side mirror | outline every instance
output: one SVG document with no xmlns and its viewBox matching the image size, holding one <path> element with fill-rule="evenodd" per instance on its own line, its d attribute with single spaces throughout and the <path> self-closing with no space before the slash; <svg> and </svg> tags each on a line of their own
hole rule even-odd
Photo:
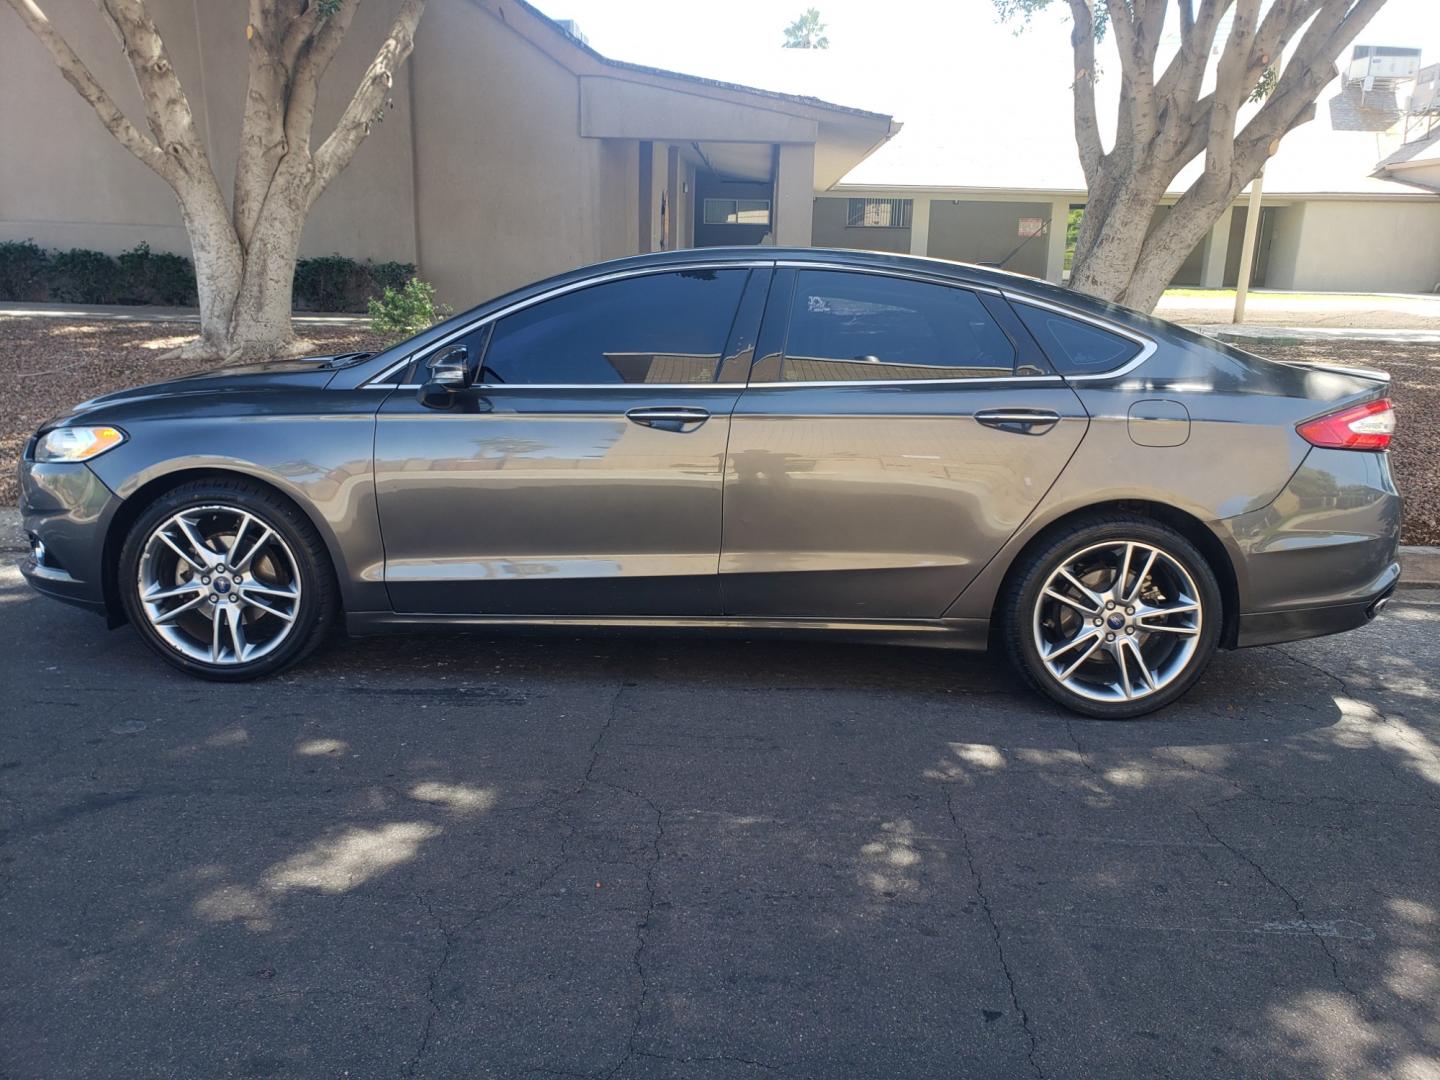
<svg viewBox="0 0 1440 1080">
<path fill-rule="evenodd" d="M 425 406 L 435 408 L 448 408 L 452 403 L 455 392 L 468 388 L 471 384 L 472 378 L 467 345 L 454 345 L 443 350 L 428 362 L 426 378 L 418 393 L 419 400 Z"/>
</svg>

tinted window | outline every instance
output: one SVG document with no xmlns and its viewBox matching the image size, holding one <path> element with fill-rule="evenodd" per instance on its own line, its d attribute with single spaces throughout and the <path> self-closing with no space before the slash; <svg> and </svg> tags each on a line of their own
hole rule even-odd
<svg viewBox="0 0 1440 1080">
<path fill-rule="evenodd" d="M 1052 311 L 1017 303 L 1012 306 L 1049 356 L 1058 372 L 1063 375 L 1099 374 L 1122 366 L 1138 355 L 1142 346 L 1135 341 L 1086 322 L 1064 316 Z"/>
<path fill-rule="evenodd" d="M 748 269 L 686 271 L 629 278 L 592 286 L 533 305 L 498 321 L 485 355 L 484 382 L 495 384 L 535 384 L 706 383 L 714 381 Z"/>
<path fill-rule="evenodd" d="M 801 270 L 797 275 L 781 381 L 848 381 L 864 379 L 945 379 L 1004 376 L 1013 373 L 1015 348 L 975 295 L 964 289 L 873 274 Z"/>
</svg>

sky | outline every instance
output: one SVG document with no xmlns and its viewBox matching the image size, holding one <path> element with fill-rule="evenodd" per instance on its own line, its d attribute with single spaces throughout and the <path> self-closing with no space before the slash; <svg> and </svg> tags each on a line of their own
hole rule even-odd
<svg viewBox="0 0 1440 1080">
<path fill-rule="evenodd" d="M 761 88 L 813 96 L 838 104 L 890 114 L 905 125 L 900 134 L 846 178 L 846 183 L 1000 187 L 1082 187 L 1070 113 L 1071 58 L 1067 5 L 1057 0 L 1026 29 L 998 20 L 992 0 L 736 0 L 717 5 L 660 0 L 530 0 L 550 17 L 574 19 L 593 47 L 608 57 Z M 1440 0 L 1389 0 L 1355 42 L 1421 48 L 1423 63 L 1440 62 Z M 820 11 L 831 45 L 824 52 L 781 49 L 784 28 L 813 3 Z M 1119 65 L 1108 40 L 1098 55 L 1102 129 L 1113 122 Z M 1367 173 L 1391 148 L 1368 132 L 1346 140 L 1354 160 L 1343 172 Z M 1291 157 L 1299 178 L 1325 163 L 1325 147 L 1301 155 L 1301 144 L 1322 134 L 1301 129 L 1286 139 L 1296 144 Z"/>
<path fill-rule="evenodd" d="M 898 79 L 928 79 L 938 90 L 945 84 L 946 64 L 922 69 L 915 64 L 921 58 L 960 63 L 975 41 L 1013 32 L 1013 26 L 999 26 L 991 0 L 792 0 L 727 0 L 722 4 L 683 3 L 676 0 L 531 0 L 550 17 L 575 19 L 595 49 L 614 58 L 723 79 L 729 66 L 753 67 L 754 57 L 779 51 L 784 27 L 813 3 L 820 11 L 830 39 L 830 52 L 878 66 Z M 1440 61 L 1440 3 L 1435 0 L 1390 0 L 1360 36 L 1356 43 L 1420 47 L 1427 63 Z M 1067 6 L 1056 0 L 1052 13 L 1038 17 L 1031 33 L 1036 39 L 1037 58 L 1046 58 L 1050 52 L 1037 39 L 1067 45 L 1068 21 L 1061 10 Z"/>
</svg>

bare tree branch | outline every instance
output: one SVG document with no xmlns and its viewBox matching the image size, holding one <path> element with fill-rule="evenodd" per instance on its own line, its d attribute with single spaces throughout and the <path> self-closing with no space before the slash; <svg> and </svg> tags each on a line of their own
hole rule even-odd
<svg viewBox="0 0 1440 1080">
<path fill-rule="evenodd" d="M 358 6 L 359 0 L 342 0 L 338 8 L 323 20 L 298 53 L 292 72 L 291 92 L 285 115 L 285 132 L 291 151 L 309 154 L 315 108 L 321 80 L 344 39 Z M 312 0 L 305 14 L 319 10 L 318 0 Z"/>
<path fill-rule="evenodd" d="M 278 161 L 286 150 L 281 104 L 288 94 L 289 73 L 281 58 L 281 39 L 284 26 L 279 0 L 250 0 L 249 22 L 247 26 L 248 82 L 233 187 L 233 221 L 241 248 L 248 246 Z"/>
<path fill-rule="evenodd" d="M 1072 38 L 1072 50 L 1074 55 L 1075 79 L 1072 90 L 1075 132 L 1083 170 L 1088 183 L 1093 183 L 1104 157 L 1104 150 L 1099 131 L 1095 95 L 1095 29 L 1091 0 L 1070 0 L 1073 21 Z"/>
<path fill-rule="evenodd" d="M 105 128 L 140 161 L 168 180 L 169 163 L 161 147 L 147 137 L 129 120 L 95 79 L 85 64 L 55 29 L 48 18 L 33 0 L 9 0 L 10 5 L 29 29 L 49 51 L 61 75 L 92 107 Z"/>
<path fill-rule="evenodd" d="M 394 81 L 394 74 L 413 49 L 415 29 L 423 12 L 426 0 L 403 0 L 402 6 L 385 40 L 380 47 L 340 119 L 335 129 L 314 154 L 315 177 L 310 190 L 310 203 L 314 201 L 351 159 L 383 108 Z"/>
</svg>

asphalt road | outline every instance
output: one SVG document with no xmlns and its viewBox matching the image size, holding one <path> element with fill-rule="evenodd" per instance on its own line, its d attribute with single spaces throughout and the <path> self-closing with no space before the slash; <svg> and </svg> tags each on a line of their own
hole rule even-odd
<svg viewBox="0 0 1440 1080">
<path fill-rule="evenodd" d="M 745 1077 L 1440 1076 L 1440 592 L 1409 594 L 1381 622 L 1345 637 L 1221 656 L 1198 691 L 1159 718 L 1121 725 L 1074 720 L 1028 695 L 981 658 L 918 649 L 657 638 L 379 639 L 336 646 L 287 678 L 229 688 L 186 680 L 148 657 L 133 634 L 30 594 L 10 570 L 0 573 L 0 1073 L 7 1077 Z"/>
</svg>

